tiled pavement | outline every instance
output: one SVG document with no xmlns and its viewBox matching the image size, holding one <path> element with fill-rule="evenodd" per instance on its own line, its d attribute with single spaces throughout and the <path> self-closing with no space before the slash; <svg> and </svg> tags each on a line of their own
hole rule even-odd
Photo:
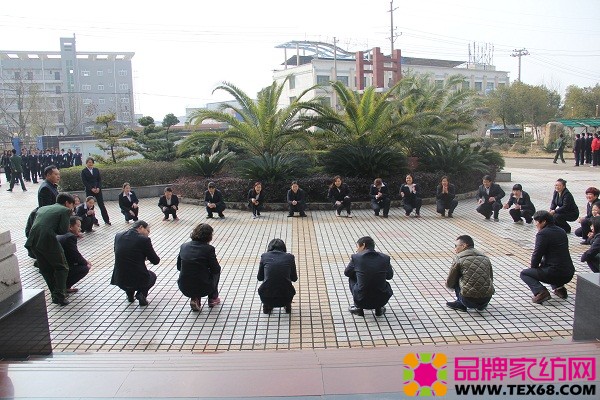
<svg viewBox="0 0 600 400">
<path fill-rule="evenodd" d="M 262 219 L 252 220 L 248 212 L 226 210 L 226 220 L 208 220 L 215 229 L 213 244 L 222 265 L 221 292 L 222 304 L 212 309 L 205 306 L 200 313 L 193 312 L 177 287 L 176 260 L 179 246 L 186 241 L 195 224 L 206 222 L 204 210 L 197 206 L 184 204 L 179 213 L 181 220 L 164 222 L 154 199 L 142 199 L 140 217 L 150 223 L 152 242 L 162 261 L 152 268 L 158 275 L 157 285 L 150 291 L 148 308 L 128 303 L 122 290 L 109 284 L 114 258 L 112 248 L 115 233 L 127 229 L 115 202 L 107 203 L 113 225 L 100 227 L 79 241 L 80 252 L 93 263 L 93 270 L 78 286 L 81 291 L 71 296 L 71 305 L 62 308 L 47 302 L 54 352 L 124 352 L 159 351 L 194 352 L 232 350 L 306 349 L 507 342 L 571 337 L 575 294 L 575 279 L 568 287 L 569 299 L 554 298 L 541 306 L 530 303 L 531 294 L 519 277 L 519 272 L 528 265 L 536 229 L 530 225 L 513 225 L 507 211 L 501 211 L 499 223 L 485 221 L 475 211 L 475 200 L 461 200 L 453 219 L 443 219 L 435 214 L 435 205 L 423 206 L 421 219 L 408 218 L 397 208 L 392 210 L 389 219 L 376 218 L 368 210 L 355 210 L 353 219 L 336 218 L 333 211 L 309 212 L 309 218 L 287 218 L 284 212 L 265 213 Z M 368 311 L 364 319 L 347 313 L 350 298 L 343 272 L 358 236 L 373 235 L 378 250 L 391 255 L 395 276 L 391 282 L 394 293 L 384 317 L 377 318 Z M 443 285 L 453 257 L 453 241 L 461 233 L 475 237 L 476 246 L 490 256 L 494 267 L 496 292 L 486 312 L 462 313 L 445 308 L 445 302 L 454 297 Z M 276 237 L 282 238 L 297 259 L 299 278 L 291 316 L 277 309 L 270 316 L 262 314 L 256 279 L 258 261 L 269 240 Z M 512 182 L 500 184 L 508 194 L 513 183 L 521 183 L 539 209 L 548 208 L 556 177 L 566 178 L 581 211 L 585 211 L 584 188 L 599 185 L 597 169 L 551 164 L 551 160 L 536 160 L 537 165 L 525 168 L 512 167 L 509 159 L 507 170 L 512 172 Z M 3 179 L 0 195 L 0 226 L 10 230 L 17 247 L 24 288 L 44 288 L 44 282 L 23 248 L 25 219 L 36 204 L 36 185 L 27 184 L 29 191 L 8 193 Z M 588 272 L 588 268 L 578 260 L 585 248 L 574 235 L 569 235 L 571 252 L 577 272 Z"/>
</svg>

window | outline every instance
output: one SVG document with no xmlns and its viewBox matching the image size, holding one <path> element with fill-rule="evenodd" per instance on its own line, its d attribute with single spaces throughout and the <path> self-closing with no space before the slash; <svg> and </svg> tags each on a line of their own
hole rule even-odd
<svg viewBox="0 0 600 400">
<path fill-rule="evenodd" d="M 63 107 L 63 103 L 62 99 L 57 99 L 56 104 L 57 108 L 62 109 Z"/>
<path fill-rule="evenodd" d="M 477 92 L 481 92 L 483 88 L 483 83 L 481 82 L 475 82 L 475 89 Z"/>
<path fill-rule="evenodd" d="M 295 89 L 295 76 L 293 75 L 289 75 L 289 80 L 288 78 L 289 85 L 289 89 Z"/>
<path fill-rule="evenodd" d="M 329 81 L 329 76 L 327 75 L 317 75 L 317 78 L 316 83 L 319 84 L 327 84 Z"/>
<path fill-rule="evenodd" d="M 467 90 L 470 89 L 470 82 L 467 80 L 463 80 L 462 84 L 462 88 L 463 90 Z"/>
<path fill-rule="evenodd" d="M 60 135 L 64 135 L 64 128 L 59 128 L 59 133 Z"/>
<path fill-rule="evenodd" d="M 127 71 L 125 70 L 119 70 L 118 75 L 122 77 L 127 76 Z"/>
<path fill-rule="evenodd" d="M 344 86 L 348 86 L 349 84 L 349 80 L 348 76 L 337 76 L 337 81 L 341 82 Z"/>
<path fill-rule="evenodd" d="M 58 114 L 58 123 L 64 123 L 64 116 L 62 114 Z"/>
<path fill-rule="evenodd" d="M 55 80 L 59 80 L 61 79 L 60 76 L 60 72 L 54 72 L 54 78 Z"/>
<path fill-rule="evenodd" d="M 91 89 L 91 85 L 89 84 L 82 84 L 81 86 L 81 90 L 84 91 L 92 90 Z"/>
<path fill-rule="evenodd" d="M 126 111 L 122 112 L 123 119 L 126 121 L 129 121 L 130 119 L 130 115 L 129 111 Z"/>
<path fill-rule="evenodd" d="M 88 98 L 85 98 L 83 101 L 84 106 L 85 105 L 88 105 L 92 103 L 92 99 Z"/>
<path fill-rule="evenodd" d="M 99 84 L 98 87 L 98 89 L 99 91 L 104 90 L 104 86 L 103 84 Z"/>
<path fill-rule="evenodd" d="M 87 133 L 91 133 L 93 131 L 94 127 L 92 126 L 87 126 L 89 127 L 85 127 L 85 132 Z"/>
<path fill-rule="evenodd" d="M 32 80 L 34 79 L 33 74 L 33 72 L 32 71 L 28 71 L 27 74 L 27 78 L 28 80 Z"/>
<path fill-rule="evenodd" d="M 294 103 L 296 101 L 297 97 L 296 96 L 293 96 L 289 97 L 289 100 L 290 104 Z"/>
<path fill-rule="evenodd" d="M 331 106 L 331 98 L 329 97 L 322 97 L 320 100 L 321 104 L 325 106 Z"/>
<path fill-rule="evenodd" d="M 124 104 L 128 104 L 129 102 L 129 98 L 127 97 L 123 97 L 125 98 L 121 98 L 121 103 Z"/>
<path fill-rule="evenodd" d="M 494 82 L 487 82 L 486 85 L 486 94 L 491 92 L 494 91 Z"/>
<path fill-rule="evenodd" d="M 97 76 L 103 76 L 104 71 L 102 70 L 97 70 Z"/>
<path fill-rule="evenodd" d="M 99 104 L 101 105 L 105 104 L 105 99 L 103 98 L 99 98 L 98 101 Z"/>
<path fill-rule="evenodd" d="M 499 82 L 498 84 L 498 88 L 501 88 L 506 86 L 507 85 L 503 82 Z"/>
<path fill-rule="evenodd" d="M 81 72 L 81 76 L 88 77 L 90 76 L 90 71 L 86 70 L 82 70 Z"/>
<path fill-rule="evenodd" d="M 123 84 L 119 84 L 119 90 L 128 90 L 128 84 L 127 84 L 121 83 Z"/>
<path fill-rule="evenodd" d="M 14 79 L 17 80 L 21 79 L 21 75 L 20 71 L 15 71 L 14 74 Z"/>
<path fill-rule="evenodd" d="M 56 86 L 55 88 L 55 92 L 56 94 L 60 94 L 62 93 L 61 86 Z"/>
</svg>

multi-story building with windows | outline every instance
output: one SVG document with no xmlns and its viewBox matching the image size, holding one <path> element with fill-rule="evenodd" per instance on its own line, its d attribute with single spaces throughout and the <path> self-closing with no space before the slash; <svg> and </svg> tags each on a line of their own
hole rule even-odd
<svg viewBox="0 0 600 400">
<path fill-rule="evenodd" d="M 135 126 L 134 113 L 132 67 L 131 62 L 134 52 L 77 52 L 75 37 L 72 38 L 60 38 L 60 51 L 0 51 L 0 133 L 25 136 L 52 135 L 73 135 L 89 133 L 93 128 L 95 118 L 100 114 L 115 113 L 116 121 L 126 126 Z"/>
</svg>

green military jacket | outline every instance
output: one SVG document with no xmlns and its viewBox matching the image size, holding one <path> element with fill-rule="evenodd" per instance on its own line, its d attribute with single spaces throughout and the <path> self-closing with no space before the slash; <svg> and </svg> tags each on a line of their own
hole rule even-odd
<svg viewBox="0 0 600 400">
<path fill-rule="evenodd" d="M 68 232 L 70 216 L 72 215 L 72 210 L 60 204 L 52 205 L 41 207 L 37 210 L 36 217 L 24 247 L 28 250 L 42 252 L 49 250 L 55 250 L 56 246 L 61 247 L 55 235 L 65 234 Z"/>
<path fill-rule="evenodd" d="M 22 173 L 22 158 L 18 155 L 14 155 L 10 157 L 10 164 L 12 172 L 17 173 L 17 174 Z"/>
</svg>

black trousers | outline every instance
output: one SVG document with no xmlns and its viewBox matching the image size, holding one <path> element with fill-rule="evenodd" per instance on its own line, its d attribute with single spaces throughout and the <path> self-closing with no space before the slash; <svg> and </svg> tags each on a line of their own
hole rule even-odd
<svg viewBox="0 0 600 400">
<path fill-rule="evenodd" d="M 70 288 L 82 279 L 88 274 L 89 270 L 88 265 L 81 265 L 78 264 L 69 266 L 69 269 L 66 284 L 66 288 Z"/>
<path fill-rule="evenodd" d="M 132 295 L 136 291 L 143 294 L 144 296 L 148 296 L 149 290 L 155 285 L 157 278 L 156 274 L 152 271 L 148 271 L 149 275 L 148 284 L 146 285 L 139 285 L 135 287 L 129 287 L 119 286 L 121 289 L 125 291 L 128 295 Z"/>
<path fill-rule="evenodd" d="M 454 211 L 458 204 L 458 200 L 454 199 L 449 202 L 444 202 L 440 200 L 436 200 L 436 209 L 437 213 L 439 213 L 443 215 L 445 214 L 445 210 L 448 210 L 449 215 L 453 214 Z"/>
<path fill-rule="evenodd" d="M 340 203 L 340 204 L 336 206 L 335 202 L 333 203 L 334 207 L 336 210 L 337 214 L 341 214 L 341 211 L 345 209 L 348 215 L 352 214 L 351 213 L 351 202 L 350 198 L 344 198 Z"/>
<path fill-rule="evenodd" d="M 531 223 L 533 214 L 534 214 L 533 211 L 529 210 L 518 209 L 510 208 L 509 213 L 513 219 L 514 222 L 522 221 L 522 217 L 523 218 L 525 219 L 527 223 Z"/>
<path fill-rule="evenodd" d="M 375 215 L 377 215 L 377 217 L 382 210 L 383 212 L 383 216 L 387 216 L 389 213 L 390 206 L 391 202 L 389 198 L 388 198 L 383 199 L 378 201 L 373 199 L 371 201 L 371 206 L 374 211 Z"/>
<path fill-rule="evenodd" d="M 226 206 L 224 202 L 214 204 L 217 206 L 214 208 L 208 208 L 210 207 L 206 206 L 206 211 L 208 215 L 208 216 L 212 216 L 215 212 L 219 214 L 221 214 L 226 208 Z"/>
<path fill-rule="evenodd" d="M 503 206 L 501 202 L 497 201 L 496 201 L 492 203 L 486 202 L 478 206 L 476 210 L 487 218 L 490 218 L 493 212 L 494 219 L 498 219 L 498 214 L 500 210 Z"/>
<path fill-rule="evenodd" d="M 101 189 L 98 193 L 94 193 L 86 190 L 86 196 L 93 196 L 96 198 L 96 202 L 101 212 L 102 218 L 105 223 L 109 223 L 110 219 L 103 200 L 102 190 Z"/>
</svg>

